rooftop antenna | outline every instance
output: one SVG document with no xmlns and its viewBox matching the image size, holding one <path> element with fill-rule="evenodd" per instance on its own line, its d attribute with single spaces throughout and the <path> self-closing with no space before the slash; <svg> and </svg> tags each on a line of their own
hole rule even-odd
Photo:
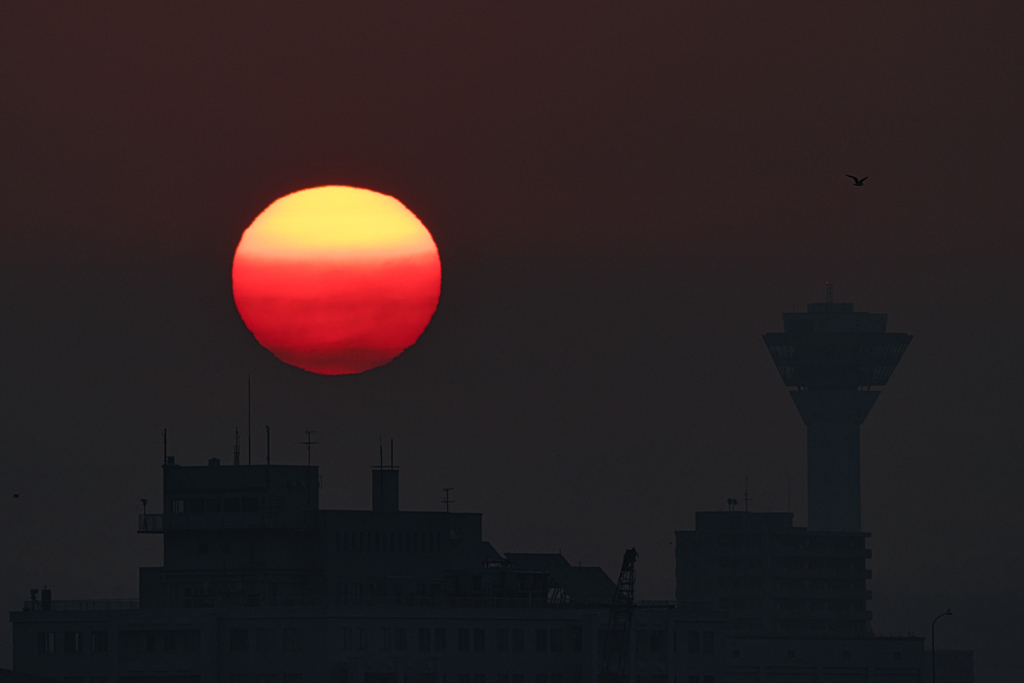
<svg viewBox="0 0 1024 683">
<path fill-rule="evenodd" d="M 163 461 L 165 465 L 168 463 L 167 448 L 167 428 L 164 428 L 163 433 Z"/>
<path fill-rule="evenodd" d="M 233 465 L 240 465 L 240 435 L 239 430 L 236 426 L 235 431 L 235 442 L 233 456 Z"/>
<path fill-rule="evenodd" d="M 268 467 L 270 464 L 270 450 L 271 446 L 270 437 L 270 429 L 269 425 L 264 426 L 266 430 L 267 446 L 266 444 L 267 453 L 266 457 Z"/>
<path fill-rule="evenodd" d="M 749 476 L 746 476 L 745 479 L 744 500 L 745 512 L 749 512 Z"/>
<path fill-rule="evenodd" d="M 391 438 L 390 443 L 390 469 L 394 469 L 394 440 L 395 439 Z"/>
<path fill-rule="evenodd" d="M 443 488 L 444 493 L 444 497 L 441 502 L 445 503 L 446 513 L 450 513 L 450 503 L 456 502 L 450 498 L 450 492 L 455 489 L 448 487 L 450 488 Z"/>
<path fill-rule="evenodd" d="M 248 464 L 252 465 L 252 455 L 251 416 L 251 374 L 247 378 L 247 437 L 248 459 Z"/>
<path fill-rule="evenodd" d="M 787 512 L 792 512 L 791 503 L 791 475 L 787 479 Z"/>
<path fill-rule="evenodd" d="M 379 457 L 380 469 L 383 469 L 383 455 L 382 436 L 383 435 L 379 434 Z"/>
<path fill-rule="evenodd" d="M 826 284 L 826 301 L 829 305 L 833 304 L 833 285 L 828 281 L 824 284 Z"/>
<path fill-rule="evenodd" d="M 311 467 L 311 449 L 312 445 L 318 444 L 320 442 L 313 442 L 311 439 L 312 434 L 317 433 L 312 430 L 305 430 L 306 437 L 306 441 L 299 443 L 307 447 L 307 465 Z"/>
</svg>

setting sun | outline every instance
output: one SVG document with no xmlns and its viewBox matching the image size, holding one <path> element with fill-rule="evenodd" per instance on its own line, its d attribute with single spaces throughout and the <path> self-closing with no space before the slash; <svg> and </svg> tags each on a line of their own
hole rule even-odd
<svg viewBox="0 0 1024 683">
<path fill-rule="evenodd" d="M 387 195 L 353 187 L 327 186 L 303 190 L 280 198 L 263 211 L 244 232 L 236 250 L 232 273 L 234 298 L 241 317 L 258 342 L 283 361 L 315 373 L 332 375 L 357 373 L 388 363 L 417 340 L 435 312 L 440 292 L 440 263 L 437 248 L 428 230 L 401 202 Z"/>
</svg>

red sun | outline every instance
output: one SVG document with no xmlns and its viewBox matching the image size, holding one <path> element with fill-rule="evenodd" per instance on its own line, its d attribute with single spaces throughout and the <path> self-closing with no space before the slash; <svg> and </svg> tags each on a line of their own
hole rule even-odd
<svg viewBox="0 0 1024 683">
<path fill-rule="evenodd" d="M 357 373 L 386 364 L 415 342 L 431 319 L 439 300 L 441 272 L 437 248 L 428 230 L 400 201 L 386 195 L 354 187 L 327 186 L 302 190 L 278 199 L 263 211 L 244 232 L 235 253 L 232 273 L 234 300 L 242 319 L 259 343 L 284 362 L 315 373 L 331 375 Z"/>
</svg>

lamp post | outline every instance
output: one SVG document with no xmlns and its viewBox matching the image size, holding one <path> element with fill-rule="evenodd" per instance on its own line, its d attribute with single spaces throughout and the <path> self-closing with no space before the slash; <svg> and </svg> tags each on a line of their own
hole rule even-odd
<svg viewBox="0 0 1024 683">
<path fill-rule="evenodd" d="M 933 619 L 931 627 L 932 660 L 932 683 L 936 683 L 936 671 L 935 624 L 942 616 L 952 616 L 952 612 L 951 609 L 947 609 L 946 611 L 940 614 Z"/>
</svg>

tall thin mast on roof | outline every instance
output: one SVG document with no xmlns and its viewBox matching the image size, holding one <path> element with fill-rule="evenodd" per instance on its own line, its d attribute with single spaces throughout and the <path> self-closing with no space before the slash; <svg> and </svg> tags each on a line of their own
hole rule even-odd
<svg viewBox="0 0 1024 683">
<path fill-rule="evenodd" d="M 311 439 L 312 434 L 316 433 L 315 430 L 305 430 L 306 435 L 307 437 L 306 441 L 300 442 L 301 445 L 305 445 L 307 448 L 307 465 L 311 466 L 311 445 L 316 445 L 320 442 L 313 442 Z"/>
</svg>

